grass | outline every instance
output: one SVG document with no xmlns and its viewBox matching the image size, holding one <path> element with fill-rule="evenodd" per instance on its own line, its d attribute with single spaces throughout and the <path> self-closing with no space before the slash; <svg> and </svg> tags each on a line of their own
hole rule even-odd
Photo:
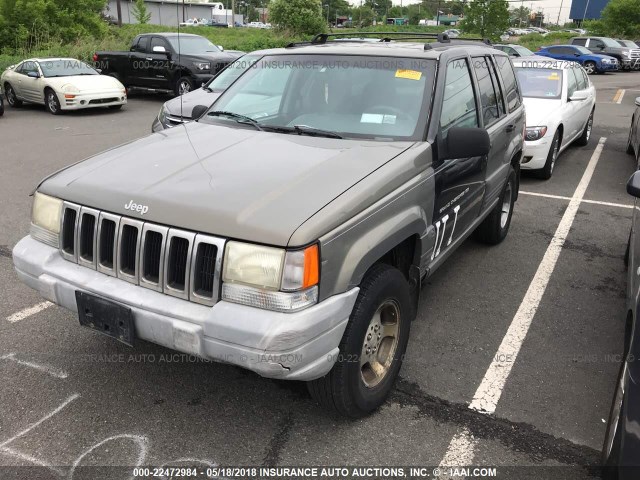
<svg viewBox="0 0 640 480">
<path fill-rule="evenodd" d="M 128 51 L 133 38 L 140 33 L 165 32 L 178 32 L 176 27 L 152 25 L 124 25 L 120 27 L 110 26 L 108 32 L 102 39 L 88 38 L 80 39 L 72 44 L 64 44 L 60 42 L 52 41 L 36 50 L 17 49 L 9 53 L 5 52 L 0 54 L 0 73 L 9 66 L 29 57 L 69 57 L 91 62 L 94 51 Z M 303 40 L 304 38 L 291 36 L 277 31 L 247 28 L 186 27 L 180 30 L 181 32 L 198 34 L 206 37 L 217 45 L 221 45 L 227 50 L 239 50 L 248 52 L 261 49 L 282 47 L 293 41 Z M 531 34 L 506 41 L 510 43 L 518 43 L 534 51 L 545 45 L 568 43 L 573 34 L 564 32 L 554 32 L 544 37 L 538 34 Z M 405 26 L 380 25 L 361 29 L 338 29 L 333 31 L 339 33 L 354 33 L 358 31 L 378 32 L 382 31 L 413 32 L 424 32 L 435 33 L 445 30 L 446 26 L 423 26 L 411 25 Z"/>
</svg>

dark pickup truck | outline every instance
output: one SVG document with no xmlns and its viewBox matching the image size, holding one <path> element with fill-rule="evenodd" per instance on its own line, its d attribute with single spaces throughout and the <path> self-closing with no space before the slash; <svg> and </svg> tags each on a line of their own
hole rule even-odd
<svg viewBox="0 0 640 480">
<path fill-rule="evenodd" d="M 135 36 L 129 52 L 96 52 L 93 57 L 96 68 L 100 68 L 103 74 L 115 77 L 128 88 L 152 91 L 172 91 L 177 95 L 181 95 L 201 86 L 230 63 L 240 56 L 242 52 L 226 52 L 202 36 L 190 34 L 164 33 L 153 33 Z"/>
</svg>

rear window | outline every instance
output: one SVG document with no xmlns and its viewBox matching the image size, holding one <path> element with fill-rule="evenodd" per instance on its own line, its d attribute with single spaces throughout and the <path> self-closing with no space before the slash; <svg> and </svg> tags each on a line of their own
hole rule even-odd
<svg viewBox="0 0 640 480">
<path fill-rule="evenodd" d="M 577 39 L 572 39 L 571 43 L 574 45 L 586 46 L 586 43 L 587 39 L 581 38 L 575 38 Z"/>
<path fill-rule="evenodd" d="M 523 96 L 529 98 L 538 98 L 557 99 L 561 97 L 562 90 L 563 70 L 539 68 L 522 68 L 518 67 L 516 70 L 518 78 L 522 91 Z"/>
<path fill-rule="evenodd" d="M 512 65 L 508 57 L 500 56 L 496 56 L 495 58 L 504 86 L 506 99 L 509 112 L 513 111 L 521 105 L 520 94 Z"/>
</svg>

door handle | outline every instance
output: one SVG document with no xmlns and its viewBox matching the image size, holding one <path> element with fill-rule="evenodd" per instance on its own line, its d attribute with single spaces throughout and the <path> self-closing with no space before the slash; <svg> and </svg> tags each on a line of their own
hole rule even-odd
<svg viewBox="0 0 640 480">
<path fill-rule="evenodd" d="M 506 132 L 513 132 L 515 130 L 516 126 L 515 124 L 511 124 L 506 126 Z"/>
<path fill-rule="evenodd" d="M 151 61 L 154 59 L 149 57 L 148 57 L 147 56 L 146 61 Z"/>
</svg>

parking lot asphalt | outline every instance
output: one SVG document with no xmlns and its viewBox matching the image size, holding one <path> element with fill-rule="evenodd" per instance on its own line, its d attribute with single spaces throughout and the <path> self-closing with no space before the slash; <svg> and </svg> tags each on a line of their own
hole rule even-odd
<svg viewBox="0 0 640 480">
<path fill-rule="evenodd" d="M 0 369 L 0 466 L 43 466 L 42 478 L 78 478 L 73 465 L 172 465 L 199 462 L 203 465 L 424 465 L 553 466 L 564 465 L 591 466 L 597 464 L 622 349 L 626 280 L 623 258 L 630 227 L 632 202 L 625 192 L 625 184 L 636 165 L 624 151 L 635 96 L 640 96 L 640 72 L 592 76 L 598 96 L 592 139 L 587 147 L 571 147 L 563 153 L 549 182 L 524 175 L 509 235 L 501 245 L 489 248 L 469 239 L 425 285 L 398 386 L 385 406 L 366 419 L 351 421 L 330 416 L 313 404 L 303 384 L 272 381 L 232 366 L 190 361 L 154 344 L 140 343 L 133 349 L 79 327 L 76 315 L 51 305 L 18 281 L 12 265 L 11 249 L 28 231 L 31 201 L 28 195 L 45 174 L 146 134 L 165 97 L 137 96 L 120 112 L 88 111 L 53 117 L 37 106 L 8 110 L 0 120 Z M 509 364 L 510 372 L 495 400 L 495 412 L 483 414 L 468 408 L 503 350 L 501 344 L 533 299 L 530 286 L 543 279 L 544 288 L 519 349 L 499 361 Z M 550 271 L 548 267 L 550 245 L 570 219 L 569 230 Z M 568 470 L 562 478 L 586 478 L 587 469 Z M 573 198 L 577 208 L 574 218 L 566 214 Z M 523 469 L 508 478 L 529 478 Z M 600 141 L 601 155 L 593 154 Z"/>
</svg>

